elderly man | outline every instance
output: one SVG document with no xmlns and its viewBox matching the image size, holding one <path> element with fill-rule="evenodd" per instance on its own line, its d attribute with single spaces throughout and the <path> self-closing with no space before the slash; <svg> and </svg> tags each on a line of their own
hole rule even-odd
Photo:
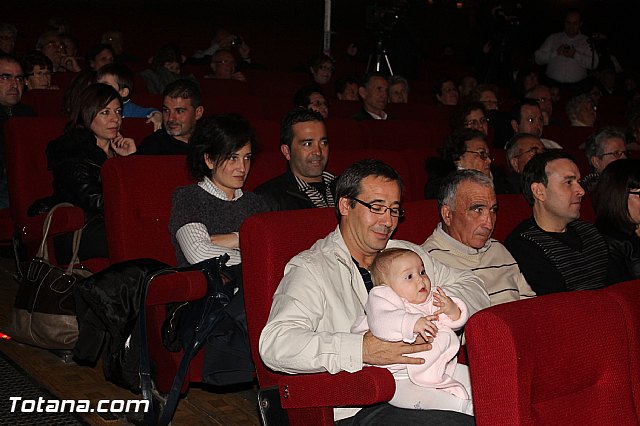
<svg viewBox="0 0 640 426">
<path fill-rule="evenodd" d="M 586 78 L 588 70 L 598 68 L 598 56 L 589 43 L 588 37 L 580 32 L 582 21 L 580 13 L 576 11 L 570 11 L 566 16 L 564 23 L 564 31 L 550 35 L 535 53 L 535 60 L 538 65 L 546 65 L 546 76 L 559 83 L 576 83 Z"/>
<path fill-rule="evenodd" d="M 25 77 L 21 66 L 17 59 L 11 55 L 0 53 L 0 208 L 4 208 L 9 207 L 9 203 L 4 155 L 3 131 L 5 122 L 15 116 L 34 116 L 36 115 L 32 108 L 21 103 L 23 93 L 25 84 Z"/>
<path fill-rule="evenodd" d="M 375 72 L 367 75 L 364 79 L 358 90 L 358 94 L 362 100 L 362 110 L 352 116 L 353 119 L 358 121 L 375 119 L 378 120 L 385 120 L 389 117 L 384 110 L 388 101 L 388 84 L 386 78 L 380 73 Z"/>
<path fill-rule="evenodd" d="M 36 43 L 36 50 L 40 51 L 51 60 L 53 67 L 53 72 L 79 72 L 82 70 L 75 57 L 68 54 L 66 50 L 66 47 L 62 41 L 61 37 L 56 31 L 49 31 L 41 34 Z"/>
<path fill-rule="evenodd" d="M 431 236 L 421 245 L 432 257 L 449 266 L 464 270 L 471 271 L 484 281 L 492 305 L 528 298 L 536 296 L 521 273 L 515 260 L 501 243 L 491 237 L 495 225 L 498 207 L 492 179 L 484 174 L 474 170 L 460 170 L 451 174 L 443 181 L 438 200 L 439 215 L 441 220 Z"/>
<path fill-rule="evenodd" d="M 241 72 L 236 70 L 236 59 L 231 51 L 224 49 L 220 49 L 213 54 L 211 58 L 210 65 L 213 73 L 205 76 L 205 78 L 226 79 L 231 79 L 246 82 L 246 76 Z"/>
<path fill-rule="evenodd" d="M 626 139 L 623 131 L 614 127 L 605 127 L 590 136 L 586 143 L 586 155 L 589 163 L 593 169 L 581 182 L 584 189 L 591 192 L 595 187 L 599 179 L 600 175 L 607 165 L 614 161 L 627 158 Z"/>
<path fill-rule="evenodd" d="M 569 155 L 560 151 L 548 151 L 533 157 L 525 167 L 523 175 L 523 193 L 533 211 L 533 217 L 526 220 L 516 227 L 505 241 L 505 245 L 517 261 L 527 281 L 535 292 L 539 295 L 566 291 L 601 288 L 608 284 L 608 254 L 607 245 L 604 239 L 593 225 L 579 220 L 581 203 L 585 192 L 579 182 L 580 174 L 577 166 Z"/>
<path fill-rule="evenodd" d="M 202 116 L 205 108 L 201 105 L 201 93 L 197 83 L 186 79 L 181 79 L 168 84 L 163 92 L 163 104 L 162 109 L 163 127 L 144 139 L 138 150 L 138 154 L 149 155 L 175 155 L 188 153 L 188 143 L 192 136 L 197 122 Z"/>
<path fill-rule="evenodd" d="M 255 193 L 262 196 L 272 210 L 289 210 L 320 207 L 335 207 L 335 176 L 325 171 L 329 153 L 329 146 L 325 124 L 322 117 L 319 113 L 305 109 L 298 108 L 289 112 L 282 121 L 280 133 L 282 153 L 288 162 L 290 168 L 287 172 L 264 183 L 255 189 Z"/>
<path fill-rule="evenodd" d="M 550 139 L 542 138 L 542 135 L 544 127 L 544 118 L 540 107 L 537 100 L 530 99 L 524 99 L 512 108 L 512 115 L 511 126 L 514 133 L 528 133 L 540 138 L 546 149 L 562 149 L 562 146 Z"/>
<path fill-rule="evenodd" d="M 591 97 L 586 94 L 581 94 L 570 99 L 567 103 L 566 107 L 566 112 L 572 126 L 579 127 L 593 127 L 597 118 L 596 107 Z"/>
<path fill-rule="evenodd" d="M 408 103 L 409 83 L 407 79 L 399 75 L 389 76 L 388 81 L 389 103 Z"/>
<path fill-rule="evenodd" d="M 545 147 L 539 137 L 526 133 L 517 133 L 508 142 L 506 148 L 506 154 L 507 162 L 512 172 L 507 178 L 507 182 L 510 188 L 510 193 L 522 193 L 521 184 L 522 173 L 526 165 L 534 155 L 545 151 Z"/>
<path fill-rule="evenodd" d="M 547 86 L 543 85 L 537 85 L 530 90 L 525 94 L 525 98 L 529 99 L 533 99 L 537 101 L 541 110 L 543 117 L 545 126 L 549 125 L 550 123 L 556 125 L 560 123 L 553 119 L 553 108 L 551 91 Z"/>
<path fill-rule="evenodd" d="M 336 192 L 336 214 L 339 222 L 337 228 L 325 238 L 317 241 L 310 249 L 296 256 L 286 265 L 284 277 L 274 295 L 270 316 L 260 338 L 260 354 L 266 365 L 275 370 L 294 374 L 323 372 L 360 371 L 364 365 L 419 364 L 424 360 L 405 355 L 431 349 L 429 343 L 412 345 L 401 342 L 387 342 L 376 338 L 369 332 L 363 335 L 349 332 L 357 316 L 363 315 L 368 291 L 373 287 L 368 269 L 379 251 L 388 247 L 402 247 L 411 249 L 421 256 L 427 276 L 447 293 L 463 299 L 469 308 L 471 314 L 489 306 L 489 299 L 481 280 L 471 273 L 448 267 L 431 258 L 420 246 L 390 238 L 404 212 L 401 206 L 403 184 L 401 178 L 393 168 L 377 160 L 361 160 L 348 168 L 338 180 Z M 365 424 L 357 421 L 368 417 L 378 424 L 472 424 L 472 418 L 459 413 L 444 411 L 405 410 L 385 404 L 363 409 L 351 424 Z M 336 420 L 354 413 L 356 409 L 336 409 Z"/>
</svg>

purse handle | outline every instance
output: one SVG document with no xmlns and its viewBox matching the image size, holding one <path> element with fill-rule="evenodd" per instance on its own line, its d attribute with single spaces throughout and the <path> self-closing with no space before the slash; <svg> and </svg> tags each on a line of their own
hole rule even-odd
<svg viewBox="0 0 640 426">
<path fill-rule="evenodd" d="M 75 207 L 73 204 L 65 202 L 54 205 L 48 213 L 43 224 L 43 238 L 36 255 L 37 258 L 42 258 L 47 262 L 49 262 L 49 252 L 47 242 L 49 232 L 54 211 L 62 207 Z M 73 235 L 72 250 L 72 257 L 68 265 L 65 273 L 69 275 L 72 273 L 74 267 L 79 261 L 78 254 L 83 228 L 74 231 Z"/>
</svg>

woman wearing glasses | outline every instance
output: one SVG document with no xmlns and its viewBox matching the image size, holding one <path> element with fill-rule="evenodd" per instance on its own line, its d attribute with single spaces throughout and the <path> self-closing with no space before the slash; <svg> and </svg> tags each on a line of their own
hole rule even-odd
<svg viewBox="0 0 640 426">
<path fill-rule="evenodd" d="M 440 185 L 445 176 L 455 170 L 470 169 L 479 171 L 493 178 L 496 194 L 509 193 L 508 186 L 503 173 L 490 167 L 492 162 L 491 154 L 485 134 L 475 129 L 465 128 L 449 136 L 440 150 L 440 157 L 428 159 L 427 164 L 429 179 L 425 188 L 425 198 L 430 199 L 437 198 Z"/>
<path fill-rule="evenodd" d="M 596 213 L 596 226 L 605 237 L 608 244 L 610 255 L 610 273 L 614 282 L 620 282 L 640 278 L 640 160 L 622 159 L 610 164 L 605 168 L 592 195 L 594 209 Z"/>
</svg>

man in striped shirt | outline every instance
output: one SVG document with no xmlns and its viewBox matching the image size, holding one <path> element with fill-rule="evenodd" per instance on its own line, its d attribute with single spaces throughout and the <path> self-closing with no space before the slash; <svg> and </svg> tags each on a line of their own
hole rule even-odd
<svg viewBox="0 0 640 426">
<path fill-rule="evenodd" d="M 289 163 L 289 170 L 285 173 L 270 180 L 257 187 L 254 192 L 263 198 L 271 210 L 289 210 L 335 206 L 335 176 L 325 171 L 329 153 L 329 146 L 325 124 L 322 117 L 319 113 L 303 108 L 296 108 L 288 113 L 284 118 L 281 124 L 280 136 L 282 153 Z"/>
<path fill-rule="evenodd" d="M 547 151 L 533 157 L 524 168 L 522 180 L 523 194 L 532 207 L 533 216 L 518 225 L 505 241 L 505 245 L 517 261 L 523 274 L 537 295 L 566 291 L 601 288 L 609 284 L 608 271 L 609 256 L 605 240 L 593 225 L 579 220 L 581 204 L 585 192 L 580 183 L 580 173 L 572 157 L 562 151 Z"/>
</svg>

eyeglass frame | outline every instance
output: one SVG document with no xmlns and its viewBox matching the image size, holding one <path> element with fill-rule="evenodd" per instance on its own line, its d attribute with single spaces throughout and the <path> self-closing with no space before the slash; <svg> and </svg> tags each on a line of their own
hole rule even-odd
<svg viewBox="0 0 640 426">
<path fill-rule="evenodd" d="M 483 161 L 488 159 L 492 160 L 491 153 L 486 151 L 476 151 L 466 150 L 462 153 L 473 153 L 479 155 L 479 156 Z"/>
<path fill-rule="evenodd" d="M 618 159 L 622 158 L 623 155 L 628 158 L 629 154 L 629 151 L 627 150 L 617 150 L 615 151 L 609 152 L 601 154 L 600 156 L 601 158 L 608 155 L 612 155 L 614 158 Z"/>
<path fill-rule="evenodd" d="M 488 124 L 490 120 L 486 117 L 481 117 L 480 119 L 476 119 L 464 121 L 463 124 L 466 128 L 471 128 L 472 125 L 479 125 Z"/>
<path fill-rule="evenodd" d="M 636 195 L 640 197 L 640 190 L 628 190 L 628 194 L 631 195 Z"/>
<path fill-rule="evenodd" d="M 348 198 L 368 208 L 370 212 L 379 215 L 384 215 L 388 210 L 391 217 L 396 217 L 400 218 L 404 217 L 405 213 L 405 209 L 401 207 L 388 207 L 388 206 L 376 203 L 368 203 L 357 198 L 349 196 Z M 385 210 L 380 211 L 383 207 Z M 396 212 L 394 215 L 394 211 Z"/>
<path fill-rule="evenodd" d="M 517 158 L 526 154 L 534 152 L 533 153 L 535 154 L 532 155 L 537 155 L 537 154 L 545 152 L 546 150 L 543 146 L 543 148 L 536 147 L 538 146 L 534 146 L 530 148 L 529 149 L 518 154 L 513 156 L 512 158 Z"/>
</svg>

